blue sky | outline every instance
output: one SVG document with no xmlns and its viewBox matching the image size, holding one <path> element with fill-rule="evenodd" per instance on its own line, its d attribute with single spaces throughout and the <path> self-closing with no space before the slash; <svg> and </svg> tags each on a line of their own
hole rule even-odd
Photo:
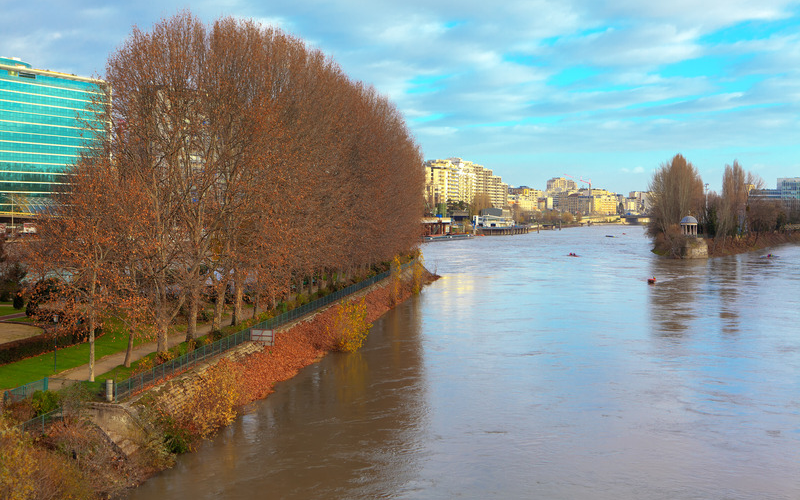
<svg viewBox="0 0 800 500">
<path fill-rule="evenodd" d="M 0 0 L 4 21 L 0 36 L 0 56 L 17 56 L 36 67 L 102 78 L 107 56 L 127 38 L 133 25 L 148 31 L 153 23 L 186 8 L 208 23 L 221 16 L 251 18 L 292 33 L 336 60 L 351 77 L 371 84 L 395 102 L 428 159 L 459 156 L 491 168 L 508 183 L 543 188 L 548 178 L 565 174 L 592 180 L 593 185 L 622 193 L 646 189 L 654 169 L 679 152 L 694 164 L 712 190 L 719 190 L 724 165 L 737 160 L 773 188 L 778 177 L 800 177 L 800 1 L 674 0 L 667 2 L 568 0 L 507 0 L 503 2 L 435 0 L 392 2 L 341 0 L 333 3 L 314 0 L 273 1 L 229 0 L 187 3 L 141 0 L 135 2 Z"/>
</svg>

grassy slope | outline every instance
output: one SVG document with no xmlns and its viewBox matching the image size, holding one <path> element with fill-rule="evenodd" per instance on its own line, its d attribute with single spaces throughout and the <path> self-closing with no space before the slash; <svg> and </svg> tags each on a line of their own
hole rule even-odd
<svg viewBox="0 0 800 500">
<path fill-rule="evenodd" d="M 47 353 L 6 365 L 0 366 L 0 389 L 6 389 L 13 388 L 54 375 L 54 353 Z M 111 331 L 97 339 L 95 343 L 95 358 L 99 359 L 107 355 L 126 350 L 128 339 L 127 334 L 122 333 L 122 329 L 118 324 Z M 89 343 L 84 343 L 57 350 L 57 370 L 61 371 L 87 364 L 89 360 Z M 138 345 L 144 340 L 135 338 L 134 344 Z"/>
</svg>

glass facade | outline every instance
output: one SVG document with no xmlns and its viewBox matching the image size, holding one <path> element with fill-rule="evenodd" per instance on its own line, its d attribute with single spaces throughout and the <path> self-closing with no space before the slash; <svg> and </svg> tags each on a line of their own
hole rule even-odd
<svg viewBox="0 0 800 500">
<path fill-rule="evenodd" d="M 793 199 L 800 200 L 800 177 L 793 178 L 778 178 L 778 190 L 780 191 L 782 199 Z"/>
<path fill-rule="evenodd" d="M 97 118 L 87 107 L 104 82 L 51 71 L 32 69 L 31 65 L 18 60 L 0 57 L 0 216 L 32 216 L 47 202 L 55 187 L 63 181 L 62 174 L 77 161 L 89 135 L 84 129 L 84 122 Z"/>
</svg>

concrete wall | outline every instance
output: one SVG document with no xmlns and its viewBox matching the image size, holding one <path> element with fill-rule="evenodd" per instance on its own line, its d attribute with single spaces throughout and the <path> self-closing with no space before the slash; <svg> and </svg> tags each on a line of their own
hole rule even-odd
<svg viewBox="0 0 800 500">
<path fill-rule="evenodd" d="M 689 237 L 683 249 L 682 258 L 689 259 L 695 259 L 708 258 L 708 247 L 704 238 L 695 238 Z"/>
<path fill-rule="evenodd" d="M 125 454 L 130 455 L 145 445 L 150 438 L 149 432 L 143 427 L 138 418 L 136 410 L 136 402 L 145 394 L 157 398 L 162 405 L 174 414 L 178 414 L 187 403 L 191 388 L 200 381 L 198 376 L 223 358 L 235 360 L 262 349 L 263 345 L 253 342 L 246 342 L 232 349 L 224 354 L 198 366 L 174 378 L 145 391 L 130 401 L 122 404 L 102 403 L 90 403 L 88 410 L 88 416 Z"/>
<path fill-rule="evenodd" d="M 148 433 L 140 424 L 131 409 L 126 405 L 95 403 L 90 403 L 88 410 L 89 417 L 125 454 L 130 455 L 146 443 L 148 439 Z"/>
</svg>

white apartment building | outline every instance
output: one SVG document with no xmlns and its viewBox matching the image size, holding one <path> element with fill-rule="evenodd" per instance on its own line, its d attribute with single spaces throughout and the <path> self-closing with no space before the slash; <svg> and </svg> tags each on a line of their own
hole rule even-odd
<svg viewBox="0 0 800 500">
<path fill-rule="evenodd" d="M 493 206 L 501 208 L 508 204 L 508 185 L 498 176 L 493 175 L 492 171 L 482 166 L 461 158 L 453 157 L 454 158 L 430 160 L 425 162 L 426 178 L 425 194 L 429 204 L 434 205 L 451 201 L 462 201 L 466 203 L 472 203 L 476 194 L 487 194 Z"/>
<path fill-rule="evenodd" d="M 546 192 L 549 194 L 554 195 L 557 193 L 569 193 L 577 191 L 577 186 L 574 180 L 567 179 L 564 177 L 554 177 L 547 181 L 547 187 Z"/>
</svg>

